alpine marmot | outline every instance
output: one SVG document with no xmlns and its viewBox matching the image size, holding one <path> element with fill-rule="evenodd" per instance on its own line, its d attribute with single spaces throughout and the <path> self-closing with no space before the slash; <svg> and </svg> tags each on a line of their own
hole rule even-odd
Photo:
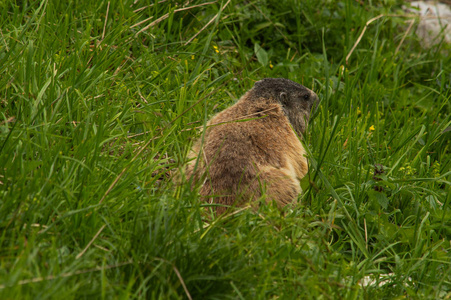
<svg viewBox="0 0 451 300">
<path fill-rule="evenodd" d="M 280 78 L 266 78 L 255 83 L 254 87 L 242 96 L 237 103 L 214 116 L 206 125 L 206 131 L 194 144 L 188 157 L 193 159 L 188 163 L 185 174 L 194 186 L 201 185 L 200 194 L 210 203 L 223 204 L 215 208 L 218 214 L 224 213 L 229 205 L 241 205 L 247 202 L 256 202 L 262 195 L 266 195 L 266 202 L 274 201 L 281 207 L 294 201 L 301 190 L 300 181 L 308 171 L 308 166 L 304 148 L 299 139 L 305 131 L 312 108 L 318 101 L 318 96 L 311 90 L 291 80 Z"/>
</svg>

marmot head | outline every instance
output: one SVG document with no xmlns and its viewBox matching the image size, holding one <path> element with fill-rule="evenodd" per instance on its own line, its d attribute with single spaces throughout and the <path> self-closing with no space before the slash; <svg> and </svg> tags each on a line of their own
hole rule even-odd
<svg viewBox="0 0 451 300">
<path fill-rule="evenodd" d="M 253 96 L 249 98 L 256 100 L 268 99 L 275 101 L 281 105 L 284 113 L 287 117 L 293 127 L 299 135 L 304 134 L 309 119 L 312 108 L 318 104 L 319 100 L 318 96 L 311 90 L 299 84 L 288 79 L 280 78 L 266 78 L 256 82 L 254 86 L 250 91 Z"/>
</svg>

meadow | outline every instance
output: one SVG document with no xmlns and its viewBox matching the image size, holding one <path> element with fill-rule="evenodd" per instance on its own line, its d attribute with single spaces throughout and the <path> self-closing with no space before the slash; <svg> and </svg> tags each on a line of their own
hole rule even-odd
<svg viewBox="0 0 451 300">
<path fill-rule="evenodd" d="M 346 0 L 172 1 L 0 0 L 0 299 L 227 299 L 451 299 L 451 152 L 451 47 L 439 35 L 434 46 L 427 48 L 415 34 L 418 19 L 402 11 L 403 0 L 365 1 Z M 229 215 L 213 216 L 206 214 L 207 205 L 186 181 L 176 185 L 173 179 L 186 162 L 186 154 L 208 119 L 240 98 L 256 81 L 266 77 L 287 77 L 316 91 L 321 101 L 302 141 L 308 153 L 309 172 L 302 182 L 303 193 L 292 207 L 280 210 L 272 205 L 263 205 L 256 211 L 247 207 L 232 208 Z"/>
</svg>

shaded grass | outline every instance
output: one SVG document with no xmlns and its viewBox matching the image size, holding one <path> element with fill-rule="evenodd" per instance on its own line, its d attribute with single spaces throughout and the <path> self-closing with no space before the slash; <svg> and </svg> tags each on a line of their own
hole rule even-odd
<svg viewBox="0 0 451 300">
<path fill-rule="evenodd" d="M 367 20 L 382 13 L 399 13 L 400 3 L 393 1 L 364 8 L 352 1 L 324 2 L 322 11 L 314 1 L 250 2 L 246 4 L 232 1 L 229 5 L 217 2 L 181 11 L 173 2 L 139 4 L 117 1 L 59 3 L 59 1 L 2 2 L 0 65 L 0 293 L 3 298 L 80 298 L 84 297 L 165 298 L 266 298 L 389 298 L 403 296 L 422 299 L 444 297 L 450 294 L 450 164 L 449 153 L 450 71 L 449 44 L 423 51 L 414 35 L 408 34 L 397 55 L 393 55 L 402 38 L 402 18 L 384 17 L 370 26 L 346 66 L 345 59 Z M 197 136 L 197 129 L 213 114 L 225 108 L 263 77 L 286 77 L 313 88 L 322 100 L 303 141 L 309 153 L 310 172 L 302 183 L 304 192 L 299 205 L 282 213 L 270 205 L 255 212 L 246 208 L 231 216 L 209 220 L 197 194 L 184 185 L 175 186 L 172 182 L 175 170 L 183 165 L 190 142 Z M 363 287 L 359 284 L 367 275 L 381 283 L 380 274 L 389 274 L 391 282 Z M 185 46 L 186 42 L 215 16 L 216 20 Z M 167 18 L 141 32 L 149 24 L 168 14 Z"/>
</svg>

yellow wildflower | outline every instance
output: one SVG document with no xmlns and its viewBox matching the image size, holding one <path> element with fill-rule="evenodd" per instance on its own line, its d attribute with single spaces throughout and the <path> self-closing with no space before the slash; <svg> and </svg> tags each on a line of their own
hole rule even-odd
<svg viewBox="0 0 451 300">
<path fill-rule="evenodd" d="M 407 165 L 405 169 L 406 170 L 406 174 L 407 176 L 414 175 L 416 171 L 416 169 L 411 167 L 410 165 Z"/>
<path fill-rule="evenodd" d="M 213 45 L 213 47 L 216 53 L 220 53 L 217 46 L 215 45 Z"/>
<path fill-rule="evenodd" d="M 192 55 L 191 58 L 193 61 L 195 59 L 195 55 Z"/>
<path fill-rule="evenodd" d="M 270 60 L 269 66 L 272 70 L 274 66 L 273 65 Z"/>
<path fill-rule="evenodd" d="M 404 173 L 405 176 L 410 176 L 415 174 L 416 173 L 416 169 L 411 167 L 410 165 L 406 164 L 404 164 L 404 166 L 399 168 L 399 171 Z"/>
<path fill-rule="evenodd" d="M 375 131 L 375 129 L 374 125 L 371 125 L 370 129 L 369 127 L 369 131 Z"/>
<path fill-rule="evenodd" d="M 435 177 L 440 177 L 440 164 L 437 160 L 432 166 L 432 177 L 437 178 Z"/>
</svg>

